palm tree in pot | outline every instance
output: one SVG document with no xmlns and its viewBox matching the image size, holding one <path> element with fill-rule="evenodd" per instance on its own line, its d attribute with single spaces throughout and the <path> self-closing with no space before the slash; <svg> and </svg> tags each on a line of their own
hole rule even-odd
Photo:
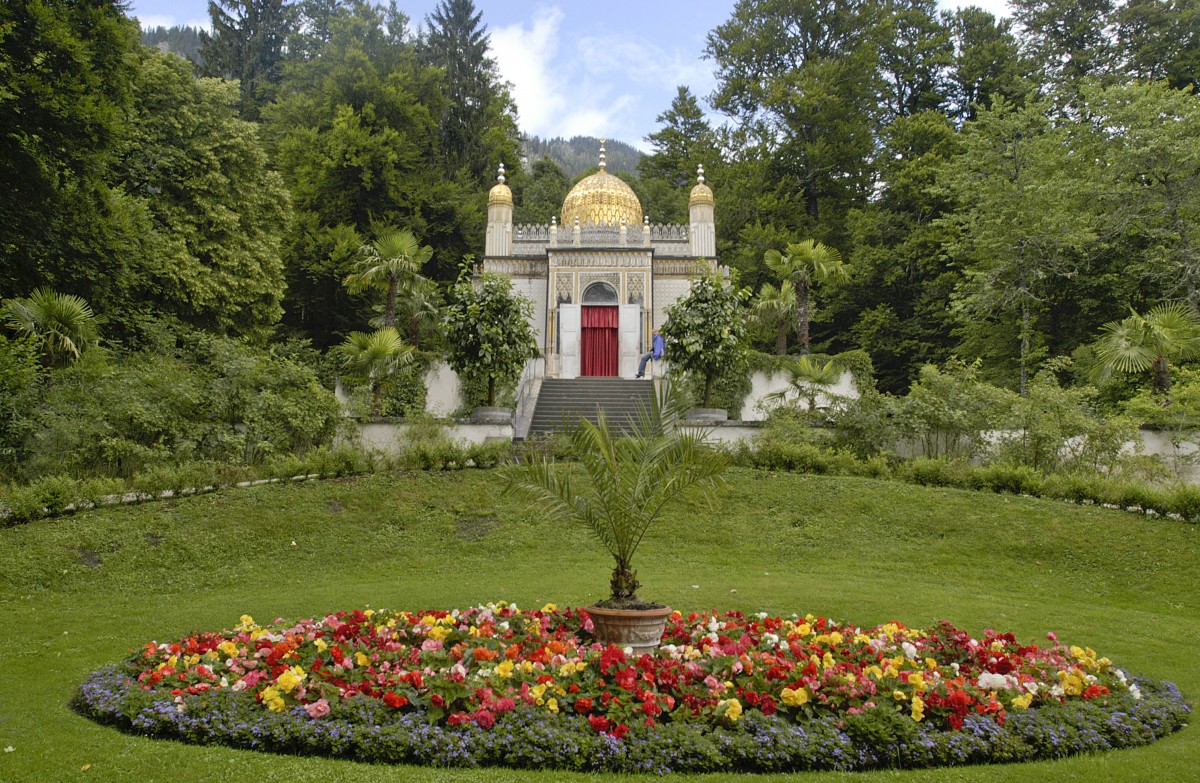
<svg viewBox="0 0 1200 783">
<path fill-rule="evenodd" d="M 644 651 L 658 645 L 670 607 L 641 600 L 636 593 L 641 586 L 632 559 L 650 528 L 660 519 L 666 505 L 694 486 L 710 494 L 722 484 L 721 475 L 729 463 L 726 453 L 704 446 L 706 429 L 676 427 L 689 401 L 666 385 L 624 433 L 601 413 L 596 424 L 581 418 L 567 430 L 568 453 L 579 463 L 578 471 L 544 457 L 532 457 L 503 469 L 507 493 L 517 493 L 530 499 L 533 507 L 555 519 L 584 525 L 614 559 L 609 598 L 588 608 L 599 641 Z M 618 626 L 611 628 L 603 620 L 614 619 Z"/>
</svg>

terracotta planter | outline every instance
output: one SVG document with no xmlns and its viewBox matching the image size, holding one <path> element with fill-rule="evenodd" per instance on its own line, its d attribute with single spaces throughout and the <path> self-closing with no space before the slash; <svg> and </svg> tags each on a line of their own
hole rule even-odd
<svg viewBox="0 0 1200 783">
<path fill-rule="evenodd" d="M 656 609 L 636 610 L 608 609 L 590 606 L 585 608 L 592 620 L 596 639 L 602 643 L 614 645 L 621 648 L 632 647 L 635 655 L 651 652 L 659 645 L 664 631 L 666 620 L 673 610 L 669 606 Z"/>
</svg>

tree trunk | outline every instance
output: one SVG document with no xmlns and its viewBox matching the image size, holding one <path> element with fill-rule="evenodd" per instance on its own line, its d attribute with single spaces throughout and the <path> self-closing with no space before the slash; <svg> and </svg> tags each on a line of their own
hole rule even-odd
<svg viewBox="0 0 1200 783">
<path fill-rule="evenodd" d="M 382 385 L 379 381 L 372 384 L 372 412 L 374 416 L 382 416 Z"/>
<path fill-rule="evenodd" d="M 782 356 L 787 354 L 787 324 L 785 318 L 781 318 L 778 325 L 776 344 L 776 354 Z"/>
<path fill-rule="evenodd" d="M 809 287 L 807 281 L 798 281 L 796 285 L 797 316 L 798 339 L 800 346 L 800 355 L 809 355 L 809 312 L 808 301 Z"/>
<path fill-rule="evenodd" d="M 490 407 L 495 405 L 495 378 L 489 374 L 488 379 L 487 405 Z"/>
<path fill-rule="evenodd" d="M 396 304 L 398 296 L 398 288 L 399 282 L 398 278 L 394 277 L 390 280 L 388 289 L 384 322 L 384 327 L 394 327 L 395 323 Z"/>
<path fill-rule="evenodd" d="M 629 564 L 618 560 L 613 570 L 610 584 L 611 598 L 615 601 L 637 601 L 636 591 L 641 586 L 636 577 L 636 573 Z"/>
<path fill-rule="evenodd" d="M 1157 356 L 1154 361 L 1152 366 L 1153 380 L 1152 382 L 1154 393 L 1161 395 L 1163 406 L 1170 405 L 1169 393 L 1170 395 L 1171 381 L 1169 369 L 1169 364 L 1165 356 Z"/>
<path fill-rule="evenodd" d="M 711 407 L 711 403 L 713 383 L 713 376 L 710 374 L 706 374 L 705 381 L 703 405 L 702 407 Z"/>
<path fill-rule="evenodd" d="M 1028 369 L 1027 363 L 1030 352 L 1030 339 L 1031 317 L 1028 301 L 1022 301 L 1021 314 L 1022 326 L 1020 340 L 1020 380 L 1019 393 L 1021 397 L 1027 397 Z"/>
</svg>

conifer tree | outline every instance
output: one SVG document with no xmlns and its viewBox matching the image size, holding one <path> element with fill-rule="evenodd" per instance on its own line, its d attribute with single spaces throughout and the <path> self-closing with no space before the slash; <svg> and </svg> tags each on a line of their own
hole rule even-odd
<svg viewBox="0 0 1200 783">
<path fill-rule="evenodd" d="M 279 81 L 285 45 L 294 23 L 294 8 L 284 0 L 210 0 L 208 8 L 213 32 L 201 31 L 201 52 L 205 74 L 240 81 L 241 115 L 243 119 L 254 120 L 258 118 L 259 108 L 268 101 L 271 87 Z"/>
</svg>

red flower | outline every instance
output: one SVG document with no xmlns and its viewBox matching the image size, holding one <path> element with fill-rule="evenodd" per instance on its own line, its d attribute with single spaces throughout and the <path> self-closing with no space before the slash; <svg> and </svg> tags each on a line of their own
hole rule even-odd
<svg viewBox="0 0 1200 783">
<path fill-rule="evenodd" d="M 581 714 L 587 714 L 592 710 L 593 702 L 591 698 L 584 697 L 579 699 L 575 702 L 574 709 Z"/>
<path fill-rule="evenodd" d="M 595 715 L 588 718 L 591 728 L 598 733 L 604 733 L 608 731 L 610 727 L 608 719 L 602 716 Z"/>
<path fill-rule="evenodd" d="M 439 694 L 433 694 L 431 697 L 431 703 L 434 707 L 443 708 L 445 707 L 445 701 L 444 697 Z"/>
<path fill-rule="evenodd" d="M 395 709 L 399 709 L 405 706 L 409 703 L 407 698 L 390 691 L 383 695 L 383 701 L 386 705 Z"/>
<path fill-rule="evenodd" d="M 473 719 L 482 729 L 489 729 L 493 727 L 495 723 L 495 718 L 493 714 L 487 710 L 481 709 L 474 714 Z"/>
<path fill-rule="evenodd" d="M 624 724 L 619 724 L 613 728 L 611 732 L 612 736 L 617 739 L 621 739 L 629 733 L 629 727 Z"/>
<path fill-rule="evenodd" d="M 447 722 L 450 726 L 459 726 L 471 721 L 471 716 L 464 712 L 457 712 L 452 714 L 448 717 Z"/>
</svg>

